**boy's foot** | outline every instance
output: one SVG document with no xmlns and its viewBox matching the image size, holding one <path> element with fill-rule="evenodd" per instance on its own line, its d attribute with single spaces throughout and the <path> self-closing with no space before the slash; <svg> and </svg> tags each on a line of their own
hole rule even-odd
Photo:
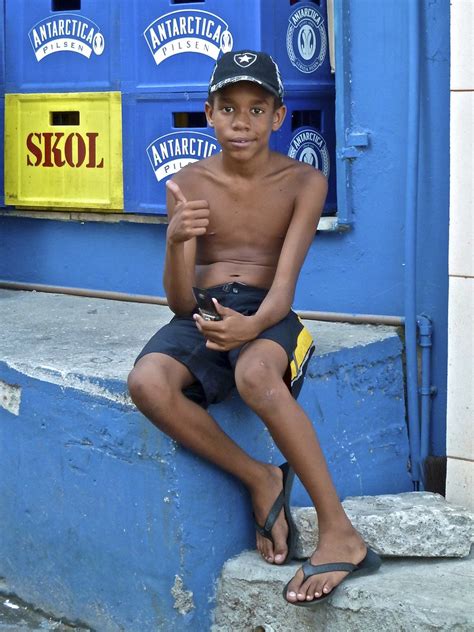
<svg viewBox="0 0 474 632">
<path fill-rule="evenodd" d="M 256 541 L 257 548 L 261 555 L 268 563 L 283 564 L 289 560 L 293 552 L 294 527 L 289 508 L 289 498 L 293 481 L 294 472 L 286 462 L 281 466 L 265 465 L 265 474 L 257 488 L 252 493 L 252 501 L 254 509 L 254 516 L 257 528 Z"/>
<path fill-rule="evenodd" d="M 361 566 L 360 570 L 361 574 L 366 560 L 370 562 L 371 567 L 369 572 L 376 570 L 372 559 L 367 560 L 373 552 L 368 553 L 367 547 L 358 533 L 354 530 L 347 532 L 332 531 L 325 537 L 320 536 L 318 547 L 309 560 L 310 564 L 314 566 L 341 562 Z M 286 600 L 290 603 L 299 605 L 303 602 L 307 604 L 314 603 L 325 598 L 349 575 L 349 571 L 334 571 L 315 574 L 305 580 L 304 571 L 300 568 L 293 579 L 287 585 L 284 594 Z"/>
</svg>

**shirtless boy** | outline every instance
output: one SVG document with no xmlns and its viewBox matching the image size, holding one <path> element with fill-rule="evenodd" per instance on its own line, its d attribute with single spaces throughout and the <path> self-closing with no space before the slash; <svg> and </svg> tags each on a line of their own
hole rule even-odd
<svg viewBox="0 0 474 632">
<path fill-rule="evenodd" d="M 295 536 L 289 508 L 289 496 L 295 471 L 318 509 L 319 541 L 316 551 L 285 587 L 284 598 L 293 605 L 316 605 L 326 598 L 348 574 L 365 574 L 379 568 L 380 560 L 365 544 L 346 516 L 333 484 L 311 422 L 296 401 L 291 389 L 303 374 L 313 341 L 291 308 L 299 272 L 314 237 L 327 192 L 327 181 L 320 171 L 269 149 L 270 134 L 281 127 L 287 110 L 282 102 L 283 90 L 277 66 L 268 55 L 254 51 L 228 52 L 220 58 L 212 75 L 205 109 L 208 123 L 214 130 L 223 152 L 185 167 L 167 183 L 168 226 L 164 281 L 167 298 L 175 317 L 147 343 L 129 377 L 129 390 L 137 407 L 160 429 L 187 448 L 238 478 L 248 488 L 257 525 L 257 548 L 267 563 L 282 564 L 290 560 Z M 206 410 L 207 405 L 223 399 L 234 385 L 247 405 L 262 419 L 289 464 L 279 467 L 253 460 L 222 431 Z M 206 321 L 198 312 L 191 287 L 210 288 L 221 321 Z"/>
</svg>

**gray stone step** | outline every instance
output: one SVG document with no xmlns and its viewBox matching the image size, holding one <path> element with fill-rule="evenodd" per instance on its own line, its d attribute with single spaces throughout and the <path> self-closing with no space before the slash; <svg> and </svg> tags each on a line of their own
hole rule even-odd
<svg viewBox="0 0 474 632">
<path fill-rule="evenodd" d="M 469 554 L 474 538 L 474 513 L 462 507 L 451 505 L 441 495 L 425 492 L 409 492 L 398 494 L 354 497 L 344 500 L 343 506 L 352 523 L 361 534 L 368 545 L 383 556 L 424 557 L 463 557 Z M 292 511 L 298 531 L 296 558 L 303 559 L 309 557 L 315 549 L 317 541 L 317 517 L 314 508 L 293 507 Z"/>
<path fill-rule="evenodd" d="M 344 581 L 330 600 L 314 609 L 300 608 L 286 604 L 281 591 L 300 565 L 296 563 L 284 567 L 268 566 L 255 551 L 242 553 L 226 563 L 218 587 L 217 604 L 212 632 L 381 632 L 422 632 L 427 631 L 472 632 L 474 628 L 474 558 L 470 556 L 462 559 L 386 559 L 378 572 L 369 576 Z"/>
</svg>

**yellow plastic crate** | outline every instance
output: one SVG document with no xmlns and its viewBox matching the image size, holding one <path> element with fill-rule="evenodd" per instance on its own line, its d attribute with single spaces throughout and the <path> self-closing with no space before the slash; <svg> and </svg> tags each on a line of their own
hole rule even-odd
<svg viewBox="0 0 474 632">
<path fill-rule="evenodd" d="M 5 94 L 5 204 L 22 207 L 100 209 L 107 211 L 123 210 L 122 127 L 121 96 L 119 92 L 82 93 Z"/>
</svg>

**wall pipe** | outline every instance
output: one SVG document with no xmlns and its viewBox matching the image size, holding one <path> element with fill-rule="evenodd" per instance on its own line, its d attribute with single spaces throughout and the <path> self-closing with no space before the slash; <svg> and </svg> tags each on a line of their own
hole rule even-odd
<svg viewBox="0 0 474 632">
<path fill-rule="evenodd" d="M 416 296 L 417 273 L 416 268 L 416 250 L 418 179 L 419 151 L 420 97 L 419 39 L 420 35 L 420 3 L 417 1 L 408 3 L 408 114 L 407 137 L 409 141 L 407 145 L 405 219 L 405 326 L 408 420 L 411 461 L 411 473 L 415 491 L 419 489 L 421 477 L 420 446 L 420 427 L 418 393 Z"/>
<path fill-rule="evenodd" d="M 418 316 L 417 321 L 419 336 L 418 342 L 421 349 L 421 386 L 419 392 L 421 400 L 421 434 L 420 458 L 422 464 L 428 456 L 430 451 L 430 430 L 431 408 L 431 398 L 435 391 L 431 384 L 431 358 L 432 336 L 432 322 L 428 316 L 423 314 Z M 421 475 L 422 481 L 424 481 L 424 473 L 422 470 Z"/>
<path fill-rule="evenodd" d="M 8 281 L 0 280 L 0 289 L 23 291 L 32 291 L 79 296 L 89 298 L 95 298 L 157 305 L 168 306 L 166 298 L 146 295 L 133 294 L 100 290 L 95 290 L 84 288 L 38 284 Z M 392 316 L 372 314 L 355 314 L 335 312 L 304 311 L 296 310 L 302 319 L 332 322 L 343 322 L 357 324 L 372 324 L 377 325 L 404 326 L 404 318 L 399 316 Z"/>
<path fill-rule="evenodd" d="M 61 286 L 8 281 L 0 280 L 0 289 L 23 291 L 34 291 L 48 293 L 61 294 L 92 298 L 142 303 L 166 306 L 168 304 L 166 298 L 152 296 L 100 290 L 95 290 L 86 288 Z"/>
</svg>

